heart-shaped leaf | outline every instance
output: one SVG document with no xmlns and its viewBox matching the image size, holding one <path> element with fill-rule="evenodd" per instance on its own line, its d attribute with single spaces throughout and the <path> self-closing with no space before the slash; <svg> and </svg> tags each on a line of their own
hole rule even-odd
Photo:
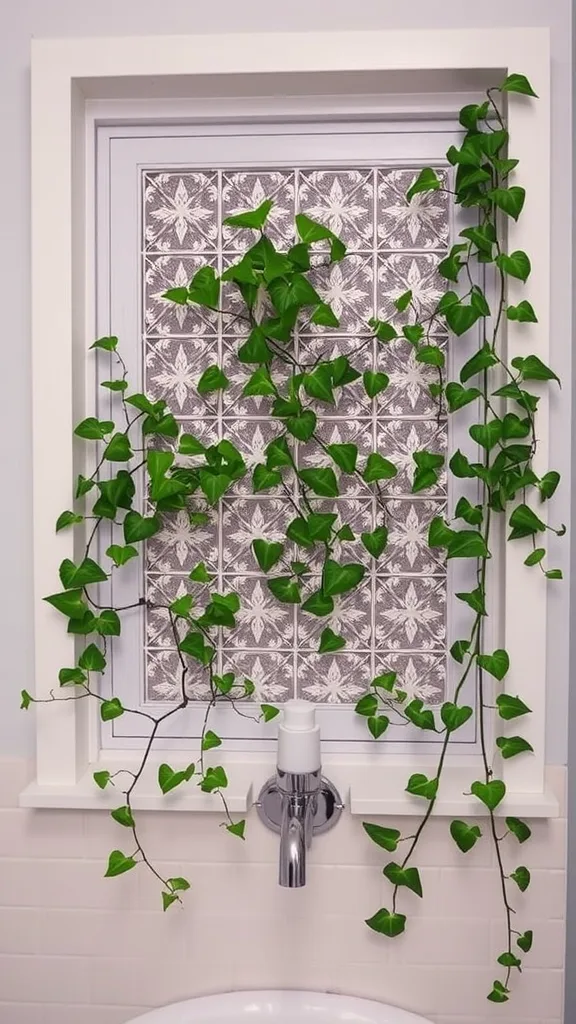
<svg viewBox="0 0 576 1024">
<path fill-rule="evenodd" d="M 224 225 L 258 230 L 262 230 L 274 203 L 272 199 L 266 199 L 256 209 L 249 211 L 244 211 L 240 213 L 226 217 L 223 221 Z"/>
<path fill-rule="evenodd" d="M 387 459 L 382 456 L 378 453 L 371 453 L 368 457 L 366 465 L 363 474 L 363 478 L 366 483 L 375 482 L 382 479 L 391 479 L 397 475 L 397 468 Z"/>
<path fill-rule="evenodd" d="M 336 634 L 328 627 L 323 630 L 320 638 L 319 653 L 324 653 L 333 652 L 341 649 L 346 646 L 346 639 L 343 637 Z"/>
<path fill-rule="evenodd" d="M 344 473 L 351 474 L 355 472 L 358 453 L 357 444 L 329 444 L 326 449 L 336 464 Z"/>
<path fill-rule="evenodd" d="M 110 783 L 111 785 L 111 773 L 106 770 L 95 772 L 94 771 L 93 776 L 94 781 L 99 788 L 103 790 Z"/>
<path fill-rule="evenodd" d="M 106 722 L 122 716 L 124 713 L 124 709 L 119 698 L 114 697 L 109 700 L 102 701 L 100 705 L 100 714 L 102 721 Z"/>
<path fill-rule="evenodd" d="M 375 844 L 389 852 L 394 852 L 396 851 L 401 834 L 399 830 L 385 827 L 375 824 L 363 822 L 363 827 L 369 837 Z"/>
<path fill-rule="evenodd" d="M 376 559 L 380 556 L 386 547 L 388 540 L 388 531 L 386 527 L 382 526 L 371 532 L 363 532 L 361 535 L 361 541 L 368 552 Z"/>
<path fill-rule="evenodd" d="M 264 722 L 268 723 L 279 715 L 280 711 L 281 710 L 277 707 L 266 703 L 262 703 L 260 707 L 261 712 Z"/>
<path fill-rule="evenodd" d="M 389 386 L 389 376 L 382 372 L 365 371 L 363 375 L 363 382 L 366 393 L 370 398 L 374 398 Z"/>
<path fill-rule="evenodd" d="M 68 590 L 75 588 L 88 586 L 88 585 L 106 581 L 108 577 L 106 573 L 95 561 L 86 556 L 79 565 L 75 565 L 71 560 L 65 559 L 61 564 L 59 570 L 59 575 L 63 586 Z"/>
<path fill-rule="evenodd" d="M 445 394 L 449 411 L 453 412 L 480 398 L 481 392 L 476 388 L 467 389 L 457 382 L 451 382 L 446 385 Z"/>
<path fill-rule="evenodd" d="M 132 856 L 126 856 L 121 850 L 113 850 L 109 856 L 107 869 L 105 873 L 105 877 L 113 877 L 126 872 L 134 868 L 137 862 Z"/>
<path fill-rule="evenodd" d="M 531 713 L 531 709 L 518 697 L 507 694 L 502 694 L 497 696 L 496 703 L 500 717 L 506 720 L 511 720 L 526 714 Z"/>
<path fill-rule="evenodd" d="M 506 826 L 510 833 L 514 835 L 520 844 L 522 844 L 530 838 L 532 834 L 530 827 L 522 820 L 515 817 L 506 817 Z"/>
<path fill-rule="evenodd" d="M 530 871 L 524 866 L 520 866 L 510 874 L 510 878 L 515 882 L 519 889 L 523 892 L 529 887 L 531 879 Z"/>
<path fill-rule="evenodd" d="M 414 867 L 402 867 L 398 864 L 392 862 L 385 866 L 383 873 L 394 886 L 400 886 L 408 888 L 421 898 L 423 895 L 421 881 L 418 869 Z"/>
<path fill-rule="evenodd" d="M 531 264 L 526 252 L 517 250 L 509 254 L 502 253 L 497 256 L 495 261 L 498 268 L 508 275 L 525 282 L 529 276 L 531 271 Z"/>
<path fill-rule="evenodd" d="M 138 556 L 138 552 L 137 549 L 130 545 L 123 546 L 114 544 L 107 548 L 106 552 L 107 556 L 111 558 L 115 566 L 119 567 L 125 564 L 131 559 Z"/>
<path fill-rule="evenodd" d="M 366 571 L 365 567 L 357 563 L 339 563 L 332 559 L 328 559 L 325 563 L 323 572 L 322 585 L 322 590 L 325 595 L 330 597 L 335 595 L 344 593 L 354 588 L 360 583 L 364 576 Z"/>
<path fill-rule="evenodd" d="M 456 819 L 451 822 L 450 827 L 450 832 L 452 837 L 460 850 L 465 853 L 472 849 L 482 834 L 479 826 L 475 825 L 470 826 L 466 822 Z"/>
<path fill-rule="evenodd" d="M 192 762 L 186 769 L 174 771 L 168 764 L 164 763 L 159 766 L 158 773 L 158 785 L 164 795 L 184 782 L 190 781 L 195 772 L 195 766 Z"/>
<path fill-rule="evenodd" d="M 242 819 L 236 822 L 232 822 L 226 825 L 226 830 L 231 834 L 243 840 L 245 839 L 246 819 Z"/>
<path fill-rule="evenodd" d="M 283 603 L 292 604 L 299 604 L 301 600 L 300 585 L 289 577 L 275 577 L 267 581 L 267 586 L 275 597 Z"/>
<path fill-rule="evenodd" d="M 429 801 L 434 800 L 437 794 L 439 782 L 437 778 L 429 779 L 423 774 L 419 773 L 415 773 L 410 778 L 406 787 L 406 792 L 423 798 Z"/>
<path fill-rule="evenodd" d="M 521 74 L 514 73 L 507 76 L 500 88 L 500 92 L 512 92 L 526 95 L 537 98 L 537 95 L 534 91 L 527 77 Z"/>
<path fill-rule="evenodd" d="M 305 409 L 297 415 L 288 416 L 286 420 L 286 429 L 295 437 L 299 440 L 304 442 L 309 440 L 316 429 L 317 419 L 316 415 L 312 409 Z"/>
<path fill-rule="evenodd" d="M 396 937 L 405 931 L 406 915 L 391 912 L 384 908 L 380 908 L 371 918 L 367 919 L 365 923 L 373 930 L 388 937 Z"/>
<path fill-rule="evenodd" d="M 92 671 L 103 672 L 106 666 L 106 659 L 102 651 L 96 644 L 92 643 L 86 647 L 80 656 L 78 662 L 80 669 L 87 671 Z"/>
<path fill-rule="evenodd" d="M 257 539 L 252 542 L 254 554 L 262 571 L 267 573 L 281 558 L 284 550 L 283 544 L 279 542 L 268 542 L 261 539 Z"/>
<path fill-rule="evenodd" d="M 526 740 L 519 736 L 499 736 L 496 740 L 496 744 L 500 750 L 501 754 L 504 759 L 508 759 L 525 752 L 533 752 L 534 747 Z"/>
<path fill-rule="evenodd" d="M 520 949 L 525 953 L 527 953 L 531 950 L 533 941 L 533 934 L 532 930 L 528 930 L 517 938 L 517 944 Z"/>
<path fill-rule="evenodd" d="M 319 617 L 323 617 L 331 613 L 334 608 L 334 602 L 332 597 L 325 595 L 320 589 L 309 596 L 302 604 L 302 610 Z"/>
<path fill-rule="evenodd" d="M 222 744 L 222 739 L 215 733 L 211 730 L 207 730 L 203 738 L 201 747 L 203 751 L 209 750 L 219 746 Z"/>
<path fill-rule="evenodd" d="M 281 485 L 282 481 L 282 476 L 278 470 L 269 469 L 263 464 L 259 464 L 254 467 L 252 481 L 254 493 L 258 493 Z"/>
<path fill-rule="evenodd" d="M 374 739 L 379 739 L 382 734 L 386 731 L 390 723 L 390 719 L 385 715 L 368 716 L 367 723 L 368 729 Z"/>
<path fill-rule="evenodd" d="M 509 669 L 510 663 L 508 654 L 505 650 L 499 649 L 490 655 L 484 654 L 478 655 L 477 660 L 479 666 L 500 681 L 505 677 Z"/>
<path fill-rule="evenodd" d="M 375 716 L 378 709 L 378 699 L 374 693 L 366 693 L 357 702 L 355 706 L 355 713 L 367 718 Z"/>
<path fill-rule="evenodd" d="M 135 511 L 129 511 L 126 515 L 123 524 L 124 539 L 127 544 L 148 539 L 156 534 L 161 529 L 161 520 L 156 516 L 148 517 L 144 517 Z"/>
<path fill-rule="evenodd" d="M 111 811 L 111 816 L 116 822 L 125 827 L 133 828 L 135 823 L 130 807 L 125 805 Z"/>
<path fill-rule="evenodd" d="M 473 713 L 472 707 L 466 706 L 459 706 L 451 702 L 447 702 L 442 705 L 441 712 L 441 718 L 448 731 L 452 732 L 456 730 L 466 723 L 471 717 Z"/>
<path fill-rule="evenodd" d="M 496 980 L 493 984 L 493 988 L 486 998 L 490 1001 L 497 1003 L 503 1003 L 509 1000 L 509 991 L 500 981 Z"/>
<path fill-rule="evenodd" d="M 320 496 L 329 497 L 337 497 L 339 494 L 339 488 L 337 480 L 333 470 L 328 467 L 318 467 L 320 468 L 305 469 L 301 470 L 298 475 L 302 482 L 316 494 Z"/>
<path fill-rule="evenodd" d="M 208 367 L 202 374 L 198 382 L 197 389 L 199 394 L 207 394 L 216 391 L 226 389 L 229 383 L 228 379 L 225 374 L 219 366 L 215 364 Z"/>
<path fill-rule="evenodd" d="M 475 781 L 471 786 L 471 791 L 489 810 L 493 811 L 503 799 L 506 793 L 506 787 L 503 781 L 497 779 L 493 779 L 488 782 Z"/>
</svg>

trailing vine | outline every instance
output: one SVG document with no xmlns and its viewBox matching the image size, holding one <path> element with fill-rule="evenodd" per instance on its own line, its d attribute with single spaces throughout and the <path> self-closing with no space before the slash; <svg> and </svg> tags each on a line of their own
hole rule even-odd
<svg viewBox="0 0 576 1024">
<path fill-rule="evenodd" d="M 523 702 L 486 678 L 503 684 L 510 664 L 506 650 L 486 651 L 487 568 L 498 517 L 508 520 L 510 541 L 530 537 L 533 550 L 524 561 L 554 580 L 561 571 L 545 567 L 546 552 L 537 539 L 547 530 L 563 533 L 545 522 L 529 503 L 528 495 L 551 498 L 561 478 L 554 470 L 539 478 L 532 467 L 537 447 L 536 415 L 539 399 L 530 382 L 559 380 L 535 354 L 506 360 L 502 342 L 506 321 L 538 322 L 529 300 L 508 304 L 508 279 L 526 282 L 531 270 L 527 253 L 506 251 L 505 220 L 521 216 L 526 192 L 508 181 L 518 162 L 507 155 L 508 133 L 501 99 L 505 92 L 536 96 L 524 75 L 510 75 L 499 88 L 488 89 L 484 102 L 462 108 L 459 119 L 466 133 L 460 148 L 450 147 L 446 157 L 455 170 L 452 189 L 430 168 L 422 169 L 407 192 L 408 202 L 419 193 L 448 190 L 456 205 L 477 211 L 476 224 L 463 230 L 438 270 L 449 285 L 432 313 L 425 316 L 409 290 L 395 300 L 398 322 L 370 320 L 371 337 L 358 343 L 355 355 L 376 338 L 382 350 L 398 337 L 412 344 L 417 362 L 436 368 L 437 380 L 429 386 L 440 419 L 468 406 L 479 410 L 478 421 L 468 430 L 482 457 L 474 463 L 458 449 L 448 461 L 453 477 L 477 481 L 478 504 L 461 495 L 449 519 L 435 517 L 429 527 L 428 543 L 452 558 L 469 558 L 475 565 L 476 587 L 456 596 L 472 612 L 468 636 L 453 643 L 449 654 L 460 670 L 454 690 L 437 714 L 420 699 L 409 700 L 392 670 L 377 676 L 355 707 L 375 740 L 385 735 L 392 719 L 440 736 L 435 775 L 412 774 L 405 789 L 425 802 L 425 811 L 413 835 L 365 822 L 368 837 L 390 854 L 406 843 L 404 858 L 383 867 L 392 886 L 391 909 L 381 908 L 366 923 L 374 930 L 391 938 L 405 931 L 406 917 L 398 908 L 404 887 L 422 897 L 422 883 L 414 859 L 436 804 L 451 738 L 474 714 L 473 707 L 460 702 L 467 682 L 475 685 L 482 773 L 469 790 L 483 805 L 496 855 L 505 920 L 505 947 L 497 962 L 504 970 L 487 997 L 495 1003 L 508 1000 L 511 977 L 532 945 L 532 931 L 513 928 L 513 891 L 527 889 L 531 875 L 523 865 L 506 874 L 503 845 L 508 836 L 523 844 L 531 835 L 527 823 L 508 816 L 503 835 L 495 813 L 506 792 L 487 742 L 487 717 L 495 712 L 506 722 L 531 713 Z M 208 763 L 205 755 L 223 743 L 210 725 L 213 708 L 223 705 L 256 720 L 271 720 L 279 708 L 257 701 L 255 683 L 230 671 L 217 674 L 216 650 L 221 631 L 234 629 L 241 602 L 236 592 L 221 593 L 203 561 L 191 571 L 186 594 L 160 604 L 143 595 L 127 606 L 102 605 L 109 584 L 172 513 L 186 510 L 192 527 L 203 528 L 217 513 L 220 500 L 249 472 L 240 450 L 226 437 L 209 446 L 181 428 L 166 403 L 130 391 L 127 368 L 114 336 L 99 338 L 91 347 L 109 355 L 113 375 L 99 383 L 110 393 L 120 424 L 90 416 L 75 427 L 76 436 L 99 446 L 94 472 L 75 481 L 75 508 L 61 513 L 55 530 L 85 530 L 86 546 L 78 564 L 66 558 L 59 568 L 62 590 L 44 599 L 66 618 L 68 632 L 86 640 L 75 665 L 59 670 L 60 688 L 43 701 L 22 691 L 22 705 L 91 698 L 98 702 L 102 723 L 133 714 L 148 722 L 148 737 L 137 769 L 94 773 L 98 788 L 117 787 L 123 799 L 110 815 L 130 836 L 125 848 L 110 852 L 106 876 L 116 876 L 143 864 L 160 882 L 164 909 L 177 902 L 190 883 L 183 877 L 165 878 L 148 857 L 141 840 L 133 800 L 164 722 L 190 707 L 189 669 L 203 670 L 208 695 L 198 757 L 183 769 L 160 764 L 156 778 L 162 794 L 191 783 L 221 798 L 226 830 L 244 839 L 245 819 L 234 820 L 226 802 L 227 776 L 223 765 Z M 296 215 L 297 243 L 280 253 L 264 230 L 273 202 L 267 199 L 256 209 L 226 218 L 229 228 L 256 233 L 256 242 L 219 277 L 211 266 L 200 267 L 187 287 L 171 288 L 163 297 L 181 306 L 200 305 L 223 321 L 240 323 L 244 334 L 235 356 L 250 372 L 241 395 L 267 398 L 281 429 L 252 473 L 252 492 L 281 491 L 294 511 L 283 541 L 255 539 L 252 546 L 255 562 L 275 598 L 321 620 L 334 612 L 335 600 L 359 587 L 367 567 L 346 557 L 346 546 L 358 538 L 340 513 L 324 511 L 322 502 L 340 496 L 340 475 L 354 476 L 375 500 L 377 515 L 373 530 L 361 533 L 360 543 L 376 562 L 387 547 L 390 513 L 385 486 L 399 471 L 383 452 L 372 451 L 361 466 L 355 443 L 328 444 L 319 433 L 317 404 L 333 405 L 341 389 L 359 381 L 371 402 L 389 386 L 384 371 L 358 371 L 347 356 L 310 355 L 300 338 L 305 327 L 338 328 L 338 316 L 321 295 L 322 277 L 333 263 L 346 259 L 346 246 L 329 228 L 302 214 Z M 179 659 L 179 700 L 159 717 L 101 694 L 98 679 L 106 670 L 110 644 L 121 634 L 122 618 L 143 610 L 163 615 Z M 446 357 L 433 329 L 439 327 L 458 337 L 474 329 L 482 343 L 454 381 L 446 381 Z M 435 486 L 444 470 L 444 456 L 436 450 L 414 452 L 413 494 Z M 452 839 L 464 854 L 481 838 L 481 826 L 454 819 L 449 826 Z M 215 363 L 204 371 L 197 385 L 200 395 L 218 393 L 230 385 L 224 369 Z M 533 751 L 520 735 L 497 737 L 498 754 L 505 759 Z M 347 639 L 326 626 L 319 635 L 319 654 L 345 648 Z M 497 282 L 494 301 L 476 279 L 478 267 L 492 269 Z M 323 464 L 304 468 L 300 449 L 307 444 L 322 455 Z M 133 508 L 139 476 L 145 479 L 146 509 Z M 112 538 L 101 565 L 104 533 Z"/>
</svg>

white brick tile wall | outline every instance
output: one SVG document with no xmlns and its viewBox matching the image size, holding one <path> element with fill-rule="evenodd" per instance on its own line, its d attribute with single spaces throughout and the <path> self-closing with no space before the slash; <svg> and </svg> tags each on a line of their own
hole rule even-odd
<svg viewBox="0 0 576 1024">
<path fill-rule="evenodd" d="M 401 904 L 409 916 L 407 934 L 391 942 L 368 930 L 362 920 L 389 901 L 390 889 L 380 870 L 389 857 L 366 839 L 359 819 L 344 815 L 336 830 L 313 843 L 307 888 L 299 891 L 281 890 L 276 883 L 278 841 L 252 814 L 245 844 L 226 834 L 212 815 L 142 814 L 140 823 L 150 852 L 169 873 L 189 875 L 193 885 L 183 908 L 162 914 L 156 884 L 141 870 L 110 880 L 103 878 L 106 855 L 124 839 L 121 829 L 101 812 L 33 812 L 17 809 L 17 795 L 30 773 L 25 762 L 0 766 L 0 1024 L 123 1024 L 148 1008 L 203 993 L 236 988 L 295 987 L 347 992 L 401 1005 L 428 1016 L 436 1024 L 561 1024 L 564 956 L 565 819 L 534 823 L 534 840 L 521 846 L 506 843 L 507 865 L 529 865 L 533 879 L 529 891 L 515 896 L 519 929 L 534 927 L 534 946 L 510 1003 L 501 1008 L 485 1001 L 504 934 L 497 879 L 488 842 L 481 842 L 468 856 L 461 855 L 448 835 L 446 818 L 433 820 L 418 857 L 424 889 L 424 900 L 406 891 Z M 564 772 L 555 768 L 549 777 L 563 799 Z"/>
</svg>

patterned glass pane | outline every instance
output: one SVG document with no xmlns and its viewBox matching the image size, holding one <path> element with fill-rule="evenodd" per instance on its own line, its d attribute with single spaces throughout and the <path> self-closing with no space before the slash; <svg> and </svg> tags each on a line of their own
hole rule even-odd
<svg viewBox="0 0 576 1024">
<path fill-rule="evenodd" d="M 343 169 L 146 171 L 144 182 L 143 308 L 145 385 L 152 398 L 164 398 L 185 428 L 209 443 L 226 436 L 242 451 L 249 469 L 262 460 L 264 448 L 282 428 L 268 413 L 268 398 L 242 398 L 242 388 L 251 371 L 234 359 L 235 348 L 244 341 L 242 320 L 200 309 L 173 306 L 161 298 L 166 289 L 187 284 L 199 265 L 209 263 L 220 272 L 254 241 L 254 232 L 221 226 L 221 218 L 275 199 L 268 230 L 279 248 L 294 242 L 294 213 L 301 211 L 326 224 L 348 244 L 346 260 L 318 272 L 314 284 L 340 317 L 340 329 L 331 333 L 312 325 L 296 338 L 296 351 L 327 358 L 353 353 L 356 368 L 386 371 L 391 385 L 371 404 L 361 384 L 345 388 L 331 411 L 318 402 L 319 434 L 326 443 L 355 442 L 361 456 L 375 449 L 398 465 L 398 474 L 386 487 L 389 545 L 376 564 L 358 541 L 345 544 L 345 558 L 365 562 L 368 571 L 360 589 L 337 600 L 331 618 L 322 620 L 274 600 L 250 550 L 253 539 L 281 540 L 294 512 L 295 480 L 284 490 L 253 496 L 248 475 L 225 498 L 209 525 L 191 528 L 187 514 L 175 513 L 147 546 L 147 592 L 152 603 L 156 592 L 171 600 L 183 593 L 190 569 L 202 559 L 224 589 L 237 591 L 242 601 L 237 628 L 224 636 L 218 651 L 219 671 L 233 670 L 254 680 L 255 699 L 281 702 L 295 695 L 330 705 L 354 702 L 377 672 L 393 668 L 407 693 L 435 704 L 443 699 L 446 680 L 446 565 L 440 550 L 429 550 L 426 541 L 429 520 L 446 512 L 446 477 L 424 495 L 412 495 L 413 452 L 423 449 L 446 451 L 446 421 L 439 417 L 428 391 L 437 371 L 416 361 L 410 344 L 399 340 L 384 347 L 372 339 L 367 320 L 374 316 L 401 321 L 393 301 L 410 288 L 421 317 L 430 313 L 442 292 L 437 266 L 450 244 L 447 193 L 419 194 L 408 204 L 404 198 L 415 169 L 348 167 Z M 172 700 L 178 696 L 178 661 L 169 624 L 160 612 L 148 612 L 146 699 Z M 382 522 L 375 499 L 355 476 L 341 479 L 341 498 L 317 501 L 319 511 L 341 510 L 357 536 Z M 231 383 L 226 391 L 201 397 L 195 387 L 204 369 L 213 362 L 223 365 Z M 319 633 L 326 625 L 347 635 L 346 650 L 330 655 L 317 654 Z M 309 443 L 297 452 L 300 468 L 325 462 L 323 451 Z M 189 693 L 195 700 L 207 699 L 206 680 L 191 667 Z M 225 293 L 222 306 L 234 313 L 234 297 Z"/>
</svg>

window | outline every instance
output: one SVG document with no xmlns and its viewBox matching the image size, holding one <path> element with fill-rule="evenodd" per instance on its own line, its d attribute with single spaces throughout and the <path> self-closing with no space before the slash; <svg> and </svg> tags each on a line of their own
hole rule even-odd
<svg viewBox="0 0 576 1024">
<path fill-rule="evenodd" d="M 144 152 L 139 161 L 151 175 L 175 170 L 320 169 L 326 161 L 341 169 L 407 169 L 427 162 L 439 166 L 446 148 L 439 135 L 455 131 L 453 121 L 439 126 L 434 116 L 450 117 L 462 105 L 457 90 L 465 90 L 471 103 L 494 76 L 484 65 L 489 52 L 491 68 L 525 72 L 538 86 L 540 101 L 534 108 L 511 102 L 509 124 L 512 149 L 521 162 L 531 205 L 518 224 L 509 224 L 508 246 L 532 253 L 531 299 L 540 316 L 536 352 L 547 362 L 549 341 L 549 196 L 550 192 L 549 43 L 545 29 L 476 30 L 294 34 L 275 37 L 244 36 L 241 51 L 224 37 L 33 40 L 32 82 L 33 204 L 32 320 L 34 400 L 34 524 L 36 697 L 49 697 L 61 666 L 74 663 L 74 642 L 42 597 L 52 592 L 59 562 L 76 555 L 70 530 L 54 536 L 53 523 L 70 501 L 71 480 L 85 468 L 72 441 L 73 424 L 95 411 L 94 372 L 86 347 L 114 313 L 115 329 L 122 339 L 137 338 L 140 282 L 138 161 L 127 162 L 128 191 L 114 196 L 115 214 L 107 221 L 105 188 L 99 195 L 97 247 L 92 216 L 94 147 L 98 126 L 108 125 L 114 148 L 158 143 L 150 122 L 170 124 L 171 145 L 184 145 L 174 121 L 186 121 L 185 134 L 211 138 L 215 148 L 192 160 L 189 153 Z M 522 730 L 537 754 L 519 765 L 514 758 L 503 766 L 508 794 L 502 812 L 551 817 L 558 808 L 545 786 L 544 763 L 547 598 L 545 586 L 526 586 L 525 550 L 521 542 L 506 547 L 504 579 L 499 605 L 490 617 L 498 644 L 509 650 L 512 666 L 506 682 L 535 711 Z M 102 736 L 84 701 L 37 707 L 37 777 L 21 797 L 26 806 L 106 807 L 107 795 L 94 792 L 93 767 L 130 763 L 130 747 L 141 744 L 141 738 Z M 340 750 L 327 754 L 330 773 L 344 793 L 350 790 L 352 812 L 414 814 L 414 799 L 404 793 L 405 769 L 427 770 L 426 746 L 407 744 L 398 758 L 389 743 L 370 747 L 370 759 Z M 234 750 L 234 740 L 226 742 L 232 809 L 241 811 L 274 762 L 271 746 L 259 755 Z M 317 134 L 316 149 L 306 157 L 296 152 L 294 136 L 284 154 L 278 131 L 271 154 L 252 147 L 249 158 L 233 151 L 234 136 L 271 136 L 270 123 L 281 118 L 285 126 L 302 119 L 296 135 Z M 390 141 L 420 106 L 427 112 L 429 131 L 404 132 L 405 147 L 420 144 L 428 133 L 437 148 L 391 150 L 374 147 L 374 115 L 392 114 Z M 475 812 L 465 792 L 470 773 L 463 766 L 476 757 L 472 743 L 451 761 L 449 793 L 435 806 L 435 812 L 459 816 Z M 371 118 L 370 131 L 358 130 L 348 149 L 327 156 L 328 138 L 352 134 L 334 129 L 339 119 L 354 116 Z M 170 802 L 170 808 L 210 810 L 210 797 L 195 793 Z M 508 324 L 509 355 L 523 354 L 524 344 L 521 324 Z M 110 274 L 102 254 L 122 251 L 124 275 Z M 548 395 L 539 404 L 539 437 L 548 439 Z M 139 807 L 159 807 L 159 797 L 144 785 Z M 325 712 L 352 723 L 349 706 L 336 704 Z M 134 656 L 142 661 L 145 634 L 134 631 Z M 141 345 L 134 343 L 131 376 L 137 380 Z M 314 132 L 310 119 L 331 121 L 328 131 Z M 455 374 L 463 354 L 460 345 L 451 347 Z M 514 614 L 516 593 L 523 594 L 523 619 Z M 234 120 L 234 131 L 226 138 L 221 126 Z M 260 117 L 259 130 L 246 131 L 256 115 Z M 533 161 L 534 139 L 538 140 L 540 160 Z M 56 468 L 51 454 L 57 444 L 59 456 Z M 425 93 L 422 104 L 415 94 L 415 86 Z M 95 275 L 100 309 L 95 309 Z M 137 130 L 118 129 L 131 122 Z M 113 742 L 124 749 L 105 749 Z"/>
<path fill-rule="evenodd" d="M 458 141 L 457 124 L 381 120 L 377 123 L 252 125 L 229 125 L 208 131 L 189 127 L 100 129 L 98 141 L 100 227 L 101 275 L 98 302 L 98 334 L 118 333 L 133 387 L 167 403 L 183 429 L 208 445 L 228 436 L 242 453 L 250 472 L 223 499 L 207 526 L 193 527 L 186 510 L 166 516 L 162 531 L 148 542 L 144 567 L 136 560 L 118 575 L 111 603 L 126 606 L 145 592 L 149 608 L 126 614 L 107 685 L 128 706 L 154 706 L 179 699 L 181 669 L 166 609 L 153 607 L 190 592 L 189 572 L 202 559 L 223 591 L 236 591 L 242 601 L 237 630 L 224 632 L 218 651 L 218 672 L 233 671 L 255 683 L 255 700 L 280 704 L 294 695 L 316 702 L 325 740 L 345 744 L 365 742 L 364 728 L 351 709 L 377 673 L 394 670 L 402 690 L 431 704 L 441 703 L 453 684 L 454 664 L 446 652 L 458 633 L 458 601 L 447 602 L 447 564 L 440 550 L 427 547 L 428 522 L 450 512 L 445 473 L 435 489 L 412 495 L 413 452 L 425 449 L 444 453 L 458 445 L 446 433 L 456 429 L 464 447 L 471 448 L 463 416 L 449 422 L 430 395 L 429 384 L 438 379 L 435 368 L 417 362 L 409 341 L 377 342 L 367 322 L 373 316 L 402 323 L 393 301 L 409 289 L 422 316 L 430 315 L 445 287 L 436 269 L 464 223 L 455 223 L 447 191 L 418 197 L 409 205 L 404 196 L 419 167 L 432 163 L 450 185 L 445 149 Z M 328 331 L 305 323 L 296 341 L 298 359 L 350 355 L 356 369 L 384 371 L 391 383 L 374 402 L 367 397 L 361 380 L 343 391 L 334 408 L 316 402 L 320 435 L 325 443 L 356 443 L 362 463 L 376 449 L 398 466 L 398 475 L 375 490 L 357 477 L 341 476 L 339 499 L 314 499 L 317 510 L 333 512 L 352 527 L 356 541 L 342 543 L 335 557 L 363 562 L 368 569 L 360 590 L 337 601 L 332 617 L 320 619 L 272 597 L 251 551 L 252 539 L 281 540 L 298 507 L 297 479 L 288 477 L 289 486 L 253 495 L 251 472 L 283 425 L 270 415 L 270 399 L 242 397 L 242 389 L 253 367 L 242 368 L 234 353 L 247 334 L 232 287 L 225 288 L 221 304 L 227 316 L 198 307 L 179 307 L 161 297 L 167 289 L 187 285 L 198 267 L 209 263 L 220 274 L 253 242 L 253 232 L 221 226 L 225 216 L 258 206 L 266 197 L 275 200 L 267 229 L 280 250 L 294 243 L 294 214 L 302 211 L 328 225 L 345 241 L 348 251 L 344 262 L 314 270 L 314 284 L 335 310 L 341 325 Z M 190 659 L 187 693 L 194 700 L 190 710 L 170 721 L 172 742 L 200 735 L 208 689 L 206 672 Z M 270 742 L 261 726 L 223 707 L 213 713 L 220 733 L 230 741 Z M 204 368 L 221 364 L 231 380 L 227 390 L 203 396 L 195 388 Z M 360 542 L 360 534 L 385 523 L 390 539 L 384 556 L 376 564 Z M 141 720 L 127 715 L 104 728 L 106 744 L 138 738 Z M 327 625 L 347 637 L 346 650 L 329 656 L 316 654 L 321 630 Z M 326 454 L 314 442 L 297 446 L 300 467 L 326 464 Z M 387 734 L 394 743 L 429 742 L 425 734 L 399 724 Z M 115 419 L 119 398 L 98 388 L 99 415 Z M 459 340 L 457 359 L 465 360 L 476 340 Z M 459 564 L 463 590 L 471 583 L 470 566 Z M 474 728 L 459 733 L 459 744 L 475 743 Z M 430 341 L 445 350 L 448 339 L 432 330 Z M 207 511 L 203 498 L 191 502 L 190 511 Z M 201 604 L 202 586 L 191 587 Z"/>
</svg>

